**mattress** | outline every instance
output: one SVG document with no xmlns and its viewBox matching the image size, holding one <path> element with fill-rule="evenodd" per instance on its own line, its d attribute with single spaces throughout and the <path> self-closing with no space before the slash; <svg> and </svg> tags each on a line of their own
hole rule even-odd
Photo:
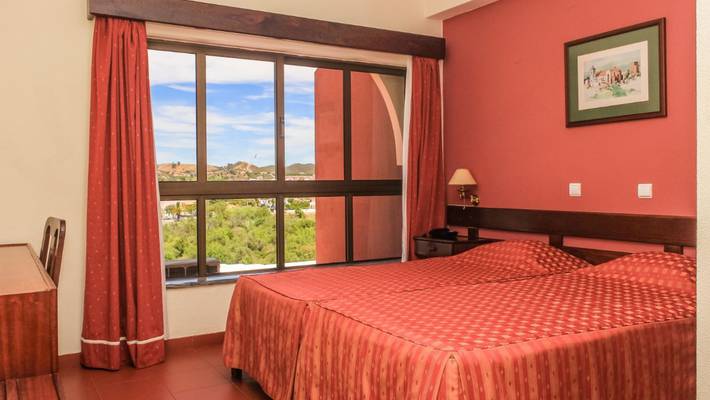
<svg viewBox="0 0 710 400">
<path fill-rule="evenodd" d="M 312 305 L 297 363 L 294 398 L 299 399 L 609 399 L 695 399 L 695 320 L 694 261 L 679 255 L 654 253 L 626 257 L 610 263 L 569 273 L 512 282 L 438 288 L 325 301 Z"/>
<path fill-rule="evenodd" d="M 369 266 L 333 268 L 317 268 L 299 271 L 243 277 L 236 284 L 229 310 L 223 351 L 225 366 L 242 369 L 259 382 L 266 393 L 276 400 L 291 398 L 299 349 L 312 306 L 320 302 L 342 299 L 357 298 L 365 299 L 382 294 L 415 292 L 428 289 L 472 285 L 488 282 L 501 282 L 566 272 L 589 266 L 587 263 L 540 242 L 534 241 L 510 241 L 488 244 L 452 257 L 427 259 L 403 263 Z"/>
</svg>

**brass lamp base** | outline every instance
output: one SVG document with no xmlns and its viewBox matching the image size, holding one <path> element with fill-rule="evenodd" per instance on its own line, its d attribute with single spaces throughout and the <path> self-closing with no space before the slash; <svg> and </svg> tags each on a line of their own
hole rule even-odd
<svg viewBox="0 0 710 400">
<path fill-rule="evenodd" d="M 471 205 L 476 206 L 480 205 L 480 200 L 479 196 L 475 194 L 471 194 L 469 197 L 469 201 Z M 465 187 L 461 185 L 458 190 L 459 195 L 459 199 L 462 200 L 466 199 L 467 191 Z M 466 206 L 464 203 L 463 207 L 465 208 Z"/>
<path fill-rule="evenodd" d="M 480 203 L 480 199 L 478 195 L 473 194 L 471 195 L 470 196 L 470 203 L 474 206 L 478 206 Z"/>
</svg>

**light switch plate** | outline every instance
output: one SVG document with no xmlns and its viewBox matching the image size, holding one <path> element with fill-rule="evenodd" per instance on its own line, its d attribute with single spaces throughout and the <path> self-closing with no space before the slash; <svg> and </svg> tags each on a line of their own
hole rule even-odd
<svg viewBox="0 0 710 400">
<path fill-rule="evenodd" d="M 653 197 L 653 188 L 651 183 L 640 183 L 642 184 L 638 184 L 638 191 L 637 189 L 638 198 L 645 199 L 649 199 Z"/>
<path fill-rule="evenodd" d="M 581 197 L 582 195 L 582 190 L 581 183 L 570 183 L 569 186 L 569 196 L 574 197 Z"/>
</svg>

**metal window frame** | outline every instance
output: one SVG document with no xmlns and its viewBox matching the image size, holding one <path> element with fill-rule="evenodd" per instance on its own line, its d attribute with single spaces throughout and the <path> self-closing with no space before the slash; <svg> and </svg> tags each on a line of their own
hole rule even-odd
<svg viewBox="0 0 710 400">
<path fill-rule="evenodd" d="M 346 258 L 343 263 L 316 264 L 324 266 L 348 263 L 377 261 L 381 259 L 355 261 L 353 251 L 353 196 L 402 196 L 402 179 L 376 180 L 352 180 L 351 72 L 365 72 L 406 77 L 406 69 L 358 63 L 350 63 L 328 60 L 230 48 L 156 40 L 149 40 L 149 49 L 154 50 L 195 54 L 196 114 L 196 151 L 197 181 L 159 182 L 160 200 L 195 200 L 197 205 L 197 229 L 198 281 L 205 283 L 208 276 L 219 275 L 207 273 L 206 230 L 206 200 L 217 199 L 273 198 L 276 202 L 276 233 L 277 265 L 275 271 L 285 270 L 285 198 L 302 197 L 345 197 L 345 238 Z M 272 181 L 207 181 L 206 63 L 206 56 L 214 56 L 274 62 L 274 97 L 275 121 L 276 179 Z M 307 66 L 341 70 L 343 75 L 343 180 L 286 181 L 285 173 L 285 108 L 284 69 L 285 65 Z"/>
</svg>

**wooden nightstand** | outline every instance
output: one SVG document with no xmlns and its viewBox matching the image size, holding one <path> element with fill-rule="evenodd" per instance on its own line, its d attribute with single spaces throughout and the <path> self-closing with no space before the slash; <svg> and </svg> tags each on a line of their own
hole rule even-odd
<svg viewBox="0 0 710 400">
<path fill-rule="evenodd" d="M 414 238 L 415 244 L 415 254 L 421 258 L 425 258 L 445 256 L 449 256 L 457 254 L 483 244 L 491 243 L 497 241 L 496 239 L 476 238 L 470 239 L 464 236 L 459 236 L 454 240 L 433 238 L 426 236 L 419 236 Z"/>
</svg>

